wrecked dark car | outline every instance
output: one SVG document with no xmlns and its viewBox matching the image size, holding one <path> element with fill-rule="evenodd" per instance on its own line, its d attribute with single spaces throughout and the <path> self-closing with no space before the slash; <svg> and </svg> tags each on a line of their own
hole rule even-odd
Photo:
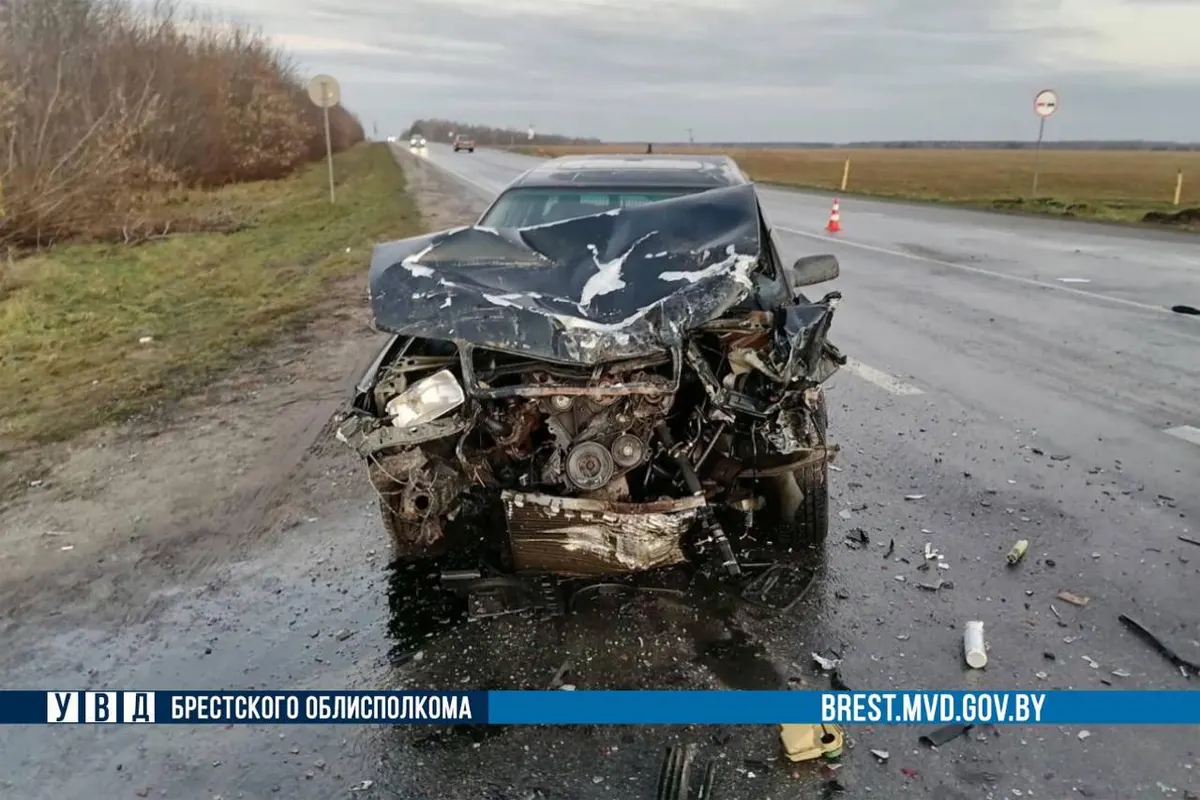
<svg viewBox="0 0 1200 800">
<path fill-rule="evenodd" d="M 362 379 L 337 435 L 364 458 L 399 559 L 429 559 L 451 548 L 476 554 L 475 574 L 604 578 L 688 563 L 732 578 L 746 575 L 741 554 L 764 538 L 795 548 L 822 545 L 828 528 L 827 466 L 837 447 L 826 440 L 827 416 L 822 384 L 846 360 L 826 338 L 840 293 L 810 301 L 799 289 L 837 277 L 839 264 L 829 255 L 782 264 L 752 185 L 728 159 L 691 160 L 697 173 L 674 179 L 668 156 L 629 156 L 616 167 L 611 158 L 548 162 L 543 186 L 525 187 L 530 201 L 507 189 L 477 225 L 381 244 L 374 251 L 368 280 L 375 326 L 393 334 Z"/>
</svg>

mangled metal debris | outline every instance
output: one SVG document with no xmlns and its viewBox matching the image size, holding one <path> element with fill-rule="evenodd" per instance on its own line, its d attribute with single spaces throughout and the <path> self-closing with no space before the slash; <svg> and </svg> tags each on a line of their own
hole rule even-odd
<svg viewBox="0 0 1200 800">
<path fill-rule="evenodd" d="M 1157 635 L 1139 622 L 1123 613 L 1118 619 L 1126 627 L 1151 646 L 1179 669 L 1183 676 L 1190 679 L 1191 675 L 1200 675 L 1200 662 L 1196 662 L 1186 658 L 1173 648 L 1167 644 Z"/>
<path fill-rule="evenodd" d="M 712 800 L 715 781 L 715 761 L 709 760 L 697 763 L 697 745 L 693 744 L 668 746 L 662 762 L 655 796 L 657 800 Z"/>
<path fill-rule="evenodd" d="M 814 303 L 799 288 L 837 276 L 836 259 L 828 255 L 782 264 L 751 185 L 698 191 L 681 197 L 519 229 L 465 227 L 378 245 L 372 257 L 369 282 L 375 325 L 393 334 L 360 382 L 336 436 L 363 457 L 399 558 L 413 561 L 465 546 L 475 551 L 489 579 L 473 580 L 471 616 L 481 617 L 545 606 L 546 599 L 494 580 L 497 575 L 614 578 L 688 563 L 748 581 L 740 555 L 758 530 L 779 530 L 789 545 L 822 544 L 827 531 L 827 469 L 838 447 L 827 440 L 826 402 L 821 386 L 846 360 L 826 338 L 840 294 L 831 293 Z M 780 570 L 758 574 L 747 595 L 774 607 L 787 607 L 800 596 L 812 576 Z"/>
</svg>

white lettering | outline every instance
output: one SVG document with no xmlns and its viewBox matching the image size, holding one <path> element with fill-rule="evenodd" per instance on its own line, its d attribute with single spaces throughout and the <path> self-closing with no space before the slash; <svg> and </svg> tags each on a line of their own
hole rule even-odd
<svg viewBox="0 0 1200 800">
<path fill-rule="evenodd" d="M 1042 707 L 1045 700 L 1045 694 L 1041 695 L 1033 695 L 1029 697 L 1033 707 L 1033 722 L 1041 722 Z"/>
<path fill-rule="evenodd" d="M 998 693 L 993 696 L 994 712 L 993 721 L 998 721 L 1003 722 L 1008 721 L 1008 711 L 1010 700 L 1010 696 Z"/>
</svg>

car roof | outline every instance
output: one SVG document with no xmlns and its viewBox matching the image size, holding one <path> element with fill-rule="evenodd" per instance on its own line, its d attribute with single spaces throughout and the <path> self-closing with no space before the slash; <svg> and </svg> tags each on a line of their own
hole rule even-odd
<svg viewBox="0 0 1200 800">
<path fill-rule="evenodd" d="M 558 157 L 532 168 L 512 182 L 508 188 L 525 187 L 615 186 L 646 188 L 691 186 L 713 188 L 746 184 L 750 182 L 731 157 L 723 155 L 657 154 L 595 154 Z"/>
</svg>

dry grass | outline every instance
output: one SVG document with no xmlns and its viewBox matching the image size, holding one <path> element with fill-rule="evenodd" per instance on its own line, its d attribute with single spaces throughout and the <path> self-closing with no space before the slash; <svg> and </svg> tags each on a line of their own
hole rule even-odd
<svg viewBox="0 0 1200 800">
<path fill-rule="evenodd" d="M 420 227 L 420 216 L 404 191 L 403 174 L 385 145 L 361 145 L 336 157 L 337 203 L 330 207 L 325 164 L 313 165 L 284 180 L 242 184 L 195 193 L 185 202 L 200 215 L 218 207 L 247 226 L 236 233 L 180 235 L 134 247 L 115 245 L 64 245 L 11 264 L 6 295 L 0 311 L 0 453 L 60 439 L 109 420 L 149 409 L 198 387 L 253 348 L 290 333 L 319 313 L 333 280 L 363 273 L 371 245 L 382 239 L 414 234 Z"/>
<path fill-rule="evenodd" d="M 1185 173 L 1181 208 L 1200 207 L 1200 152 L 1108 151 L 1042 151 L 1037 198 L 1031 197 L 1035 153 L 1031 151 L 1005 150 L 891 149 L 723 149 L 684 146 L 672 148 L 655 146 L 655 153 L 726 153 L 734 157 L 753 180 L 809 188 L 839 190 L 846 160 L 850 159 L 848 193 L 958 203 L 1019 210 L 1126 221 L 1140 221 L 1148 211 L 1175 212 L 1172 202 L 1178 171 Z M 552 156 L 593 152 L 639 152 L 632 146 L 604 145 L 596 146 L 546 146 L 520 149 L 526 152 Z"/>
<path fill-rule="evenodd" d="M 169 226 L 204 227 L 206 220 L 180 220 L 176 208 L 163 208 L 187 188 L 283 177 L 305 162 L 324 155 L 322 114 L 311 104 L 289 60 L 258 33 L 212 20 L 182 16 L 166 3 L 147 11 L 133 0 L 8 0 L 0 3 L 0 176 L 4 203 L 0 216 L 0 247 L 37 248 L 72 239 L 139 241 Z M 336 108 L 331 118 L 335 148 L 340 151 L 363 139 L 362 126 L 344 109 Z"/>
</svg>

